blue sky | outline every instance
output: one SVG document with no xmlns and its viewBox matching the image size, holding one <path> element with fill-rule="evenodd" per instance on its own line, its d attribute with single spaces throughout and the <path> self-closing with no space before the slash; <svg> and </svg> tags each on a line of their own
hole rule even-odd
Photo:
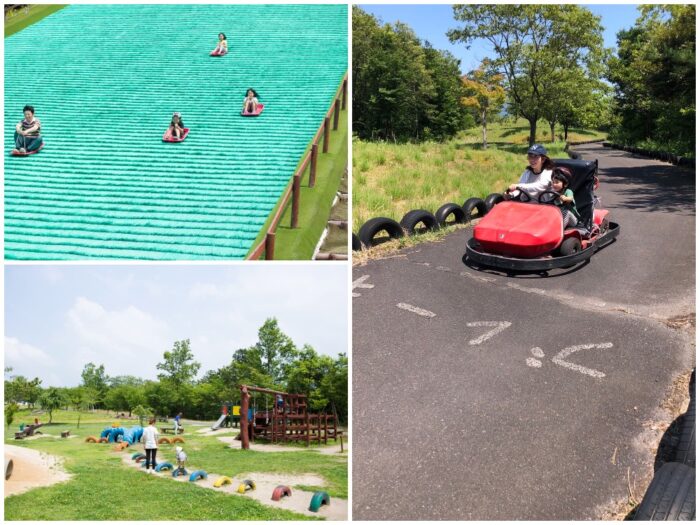
<svg viewBox="0 0 700 525">
<path fill-rule="evenodd" d="M 76 386 L 85 362 L 103 363 L 109 376 L 129 374 L 145 378 L 156 378 L 155 365 L 162 360 L 163 352 L 171 349 L 174 341 L 189 338 L 196 360 L 202 363 L 202 372 L 228 364 L 234 351 L 256 343 L 258 329 L 268 317 L 276 317 L 282 329 L 299 346 L 308 343 L 319 353 L 335 356 L 348 350 L 347 269 L 340 265 L 249 264 L 245 265 L 130 266 L 118 265 L 75 265 L 5 266 L 5 366 L 14 367 L 13 374 L 42 378 L 44 386 Z"/>
<path fill-rule="evenodd" d="M 358 4 L 363 10 L 374 15 L 386 23 L 393 23 L 399 21 L 408 24 L 422 40 L 428 40 L 434 48 L 450 51 L 454 56 L 461 60 L 461 69 L 464 74 L 477 68 L 482 58 L 490 55 L 490 47 L 486 41 L 476 41 L 468 51 L 463 44 L 451 44 L 446 35 L 448 30 L 459 27 L 453 16 L 452 4 L 410 5 L 380 5 Z M 597 4 L 595 5 L 583 5 L 595 14 L 601 16 L 604 29 L 604 46 L 609 47 L 616 47 L 616 34 L 619 30 L 631 27 L 638 16 L 637 4 L 625 4 L 607 5 Z"/>
</svg>

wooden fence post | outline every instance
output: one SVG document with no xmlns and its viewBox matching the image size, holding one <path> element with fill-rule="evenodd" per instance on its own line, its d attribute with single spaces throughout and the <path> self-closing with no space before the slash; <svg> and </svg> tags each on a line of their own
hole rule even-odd
<svg viewBox="0 0 700 525">
<path fill-rule="evenodd" d="M 297 228 L 298 224 L 298 219 L 300 199 L 300 183 L 301 177 L 299 173 L 294 174 L 293 186 L 292 209 L 291 228 Z"/>
<path fill-rule="evenodd" d="M 324 122 L 324 130 L 323 149 L 323 153 L 327 153 L 329 149 L 330 135 L 330 117 L 326 116 Z"/>
<path fill-rule="evenodd" d="M 333 130 L 338 130 L 340 111 L 340 100 L 336 98 L 335 102 L 334 117 Z"/>
<path fill-rule="evenodd" d="M 275 235 L 275 233 L 268 231 L 266 235 L 265 242 L 265 260 L 274 260 Z"/>
<path fill-rule="evenodd" d="M 342 109 L 345 110 L 347 106 L 347 90 L 348 80 L 347 78 L 343 80 L 342 91 Z"/>
<path fill-rule="evenodd" d="M 318 144 L 313 142 L 311 149 L 310 171 L 309 178 L 309 187 L 313 188 L 315 185 L 318 151 Z"/>
</svg>

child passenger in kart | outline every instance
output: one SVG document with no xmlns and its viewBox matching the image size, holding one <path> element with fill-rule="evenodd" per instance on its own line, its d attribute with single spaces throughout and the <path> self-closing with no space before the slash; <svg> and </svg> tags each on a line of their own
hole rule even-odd
<svg viewBox="0 0 700 525">
<path fill-rule="evenodd" d="M 518 190 L 527 194 L 533 202 L 537 202 L 538 197 L 541 192 L 550 189 L 550 184 L 554 163 L 547 155 L 547 150 L 541 144 L 534 144 L 529 148 L 527 153 L 528 163 L 527 167 L 521 176 L 519 182 L 515 184 L 511 184 L 508 189 L 509 194 Z"/>
<path fill-rule="evenodd" d="M 560 208 L 562 215 L 564 229 L 575 227 L 578 223 L 580 216 L 576 207 L 573 191 L 568 188 L 571 177 L 571 172 L 566 168 L 562 167 L 558 167 L 554 169 L 551 180 L 551 190 L 560 195 L 554 200 L 554 204 Z"/>
</svg>

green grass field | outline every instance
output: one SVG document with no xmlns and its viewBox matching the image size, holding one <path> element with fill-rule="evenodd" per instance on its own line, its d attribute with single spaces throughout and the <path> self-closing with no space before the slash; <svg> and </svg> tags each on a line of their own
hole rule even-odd
<svg viewBox="0 0 700 525">
<path fill-rule="evenodd" d="M 31 25 L 45 17 L 65 7 L 67 5 L 39 5 L 35 4 L 28 6 L 28 11 L 20 10 L 14 11 L 13 14 L 5 19 L 5 29 L 4 36 L 7 37 L 12 35 Z"/>
<path fill-rule="evenodd" d="M 88 435 L 99 436 L 100 431 L 116 421 L 105 414 L 81 413 L 80 429 L 77 426 L 78 412 L 62 411 L 54 412 L 54 424 L 39 429 L 46 435 L 60 436 L 60 431 L 69 430 L 78 437 L 70 439 L 43 438 L 19 441 L 12 439 L 19 424 L 34 421 L 28 411 L 22 411 L 16 417 L 11 427 L 6 430 L 6 443 L 31 448 L 63 458 L 65 470 L 74 476 L 69 481 L 5 498 L 5 519 L 10 520 L 300 520 L 314 519 L 308 516 L 260 504 L 253 499 L 220 493 L 188 483 L 179 483 L 170 479 L 146 475 L 137 469 L 123 464 L 120 453 L 113 451 L 114 444 L 90 444 L 83 442 Z M 284 485 L 284 475 L 313 473 L 322 477 L 327 483 L 322 487 L 292 486 L 292 490 L 326 490 L 331 497 L 347 498 L 348 490 L 347 471 L 347 456 L 322 454 L 300 447 L 298 451 L 277 453 L 235 450 L 213 436 L 198 435 L 191 423 L 186 423 L 185 448 L 188 454 L 188 466 L 233 477 L 245 473 L 276 473 Z M 174 446 L 160 445 L 158 452 L 158 461 L 174 461 Z M 142 446 L 136 445 L 126 451 L 142 451 Z M 128 427 L 138 423 L 133 420 L 123 425 Z"/>
<path fill-rule="evenodd" d="M 281 219 L 276 232 L 275 247 L 275 259 L 288 260 L 306 260 L 311 259 L 316 245 L 325 227 L 334 197 L 339 188 L 344 171 L 348 161 L 348 110 L 340 112 L 338 130 L 331 131 L 329 149 L 328 153 L 321 153 L 322 142 L 319 143 L 316 180 L 314 188 L 308 188 L 309 171 L 308 167 L 302 179 L 299 218 L 299 228 L 295 229 L 290 228 L 291 214 L 291 200 Z M 264 238 L 274 215 L 279 207 L 278 202 L 253 244 L 252 251 Z M 302 159 L 310 149 L 309 145 Z"/>
<path fill-rule="evenodd" d="M 353 141 L 353 231 L 357 232 L 362 224 L 373 217 L 386 216 L 399 221 L 405 213 L 413 209 L 425 209 L 433 213 L 443 204 L 450 202 L 461 204 L 470 197 L 484 197 L 490 193 L 504 191 L 507 185 L 517 181 L 526 165 L 529 129 L 527 122 L 522 120 L 515 123 L 494 124 L 489 127 L 488 136 L 490 147 L 486 150 L 481 149 L 481 128 L 472 128 L 446 143 L 399 144 Z M 550 142 L 549 127 L 539 124 L 537 138 L 547 149 L 551 158 L 566 157 L 564 141 Z M 604 139 L 604 133 L 576 129 L 569 132 L 569 142 Z"/>
</svg>

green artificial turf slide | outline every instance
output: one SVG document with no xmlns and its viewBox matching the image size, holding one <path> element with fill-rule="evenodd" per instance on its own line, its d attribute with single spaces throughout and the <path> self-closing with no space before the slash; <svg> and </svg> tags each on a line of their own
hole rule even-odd
<svg viewBox="0 0 700 525">
<path fill-rule="evenodd" d="M 10 259 L 59 259 L 118 258 L 162 260 L 244 258 L 272 211 L 324 116 L 347 69 L 347 5 L 70 5 L 5 39 L 5 258 Z M 14 146 L 13 133 L 25 104 L 34 104 L 46 145 L 39 154 L 22 158 L 8 156 Z M 174 111 L 179 111 L 190 132 L 185 141 L 174 145 L 160 141 Z M 255 87 L 266 110 L 257 118 L 239 116 L 246 88 Z M 209 57 L 220 31 L 227 34 L 230 52 L 224 57 Z"/>
</svg>

